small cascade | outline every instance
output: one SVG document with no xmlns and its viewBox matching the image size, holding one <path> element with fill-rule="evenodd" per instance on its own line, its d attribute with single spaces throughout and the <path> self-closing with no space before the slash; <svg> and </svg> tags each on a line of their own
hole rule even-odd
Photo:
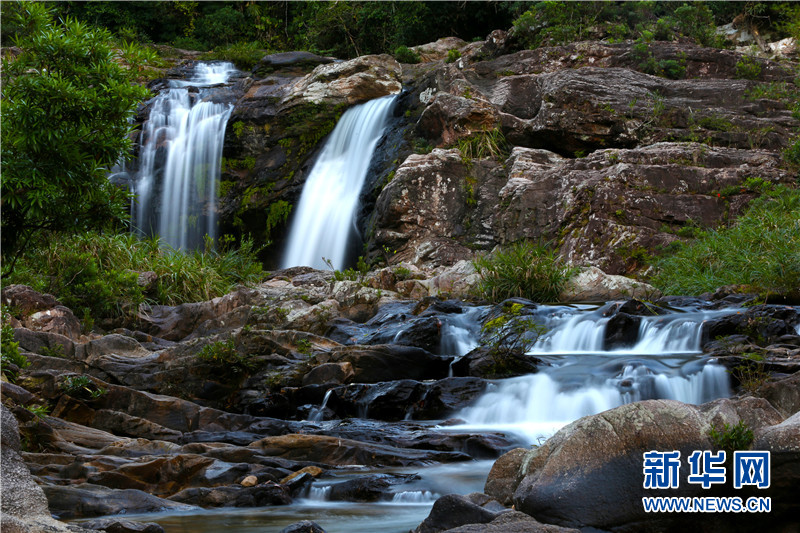
<svg viewBox="0 0 800 533">
<path fill-rule="evenodd" d="M 557 374 L 541 373 L 509 379 L 498 383 L 478 400 L 476 404 L 461 411 L 455 416 L 468 421 L 467 426 L 454 426 L 459 430 L 495 430 L 508 431 L 519 435 L 530 443 L 543 436 L 549 436 L 563 426 L 581 417 L 597 413 L 627 403 L 650 399 L 672 399 L 688 403 L 698 404 L 730 395 L 728 375 L 724 367 L 709 362 L 700 371 L 690 375 L 656 373 L 641 365 L 626 365 L 619 375 L 602 380 L 589 379 L 577 386 L 560 381 Z"/>
<path fill-rule="evenodd" d="M 451 355 L 462 356 L 467 354 L 479 345 L 480 335 L 480 326 L 479 317 L 483 313 L 483 309 L 479 307 L 472 307 L 459 314 L 450 314 L 442 317 L 443 324 L 441 329 L 440 352 L 443 355 Z"/>
<path fill-rule="evenodd" d="M 327 404 L 332 394 L 333 389 L 328 389 L 324 395 L 322 403 L 319 408 L 314 408 L 309 412 L 308 421 L 315 422 L 319 422 L 323 421 L 324 416 L 324 412 L 327 406 Z"/>
<path fill-rule="evenodd" d="M 309 489 L 307 499 L 313 501 L 329 501 L 332 488 L 332 485 L 320 486 L 319 487 L 312 485 Z"/>
<path fill-rule="evenodd" d="M 407 491 L 395 493 L 391 501 L 392 503 L 409 504 L 428 504 L 433 502 L 440 497 L 439 494 L 425 490 L 419 490 L 417 491 Z"/>
<path fill-rule="evenodd" d="M 149 118 L 144 125 L 139 160 L 139 173 L 134 186 L 137 203 L 134 208 L 135 230 L 144 235 L 158 234 L 166 244 L 178 249 L 201 248 L 205 235 L 216 238 L 216 209 L 217 183 L 220 177 L 221 158 L 226 125 L 233 108 L 233 104 L 222 104 L 204 100 L 203 88 L 224 83 L 235 70 L 232 63 L 200 64 L 196 66 L 192 80 L 171 80 L 169 86 L 153 99 Z M 189 89 L 190 86 L 201 88 L 198 93 Z"/>
<path fill-rule="evenodd" d="M 281 265 L 285 268 L 296 266 L 309 266 L 320 269 L 327 268 L 323 258 L 329 259 L 333 268 L 342 270 L 345 266 L 348 242 L 352 233 L 356 232 L 354 218 L 359 198 L 373 153 L 382 135 L 395 100 L 395 96 L 387 96 L 353 107 L 345 112 L 328 139 L 305 183 L 294 217 L 288 239 L 288 247 Z"/>
</svg>

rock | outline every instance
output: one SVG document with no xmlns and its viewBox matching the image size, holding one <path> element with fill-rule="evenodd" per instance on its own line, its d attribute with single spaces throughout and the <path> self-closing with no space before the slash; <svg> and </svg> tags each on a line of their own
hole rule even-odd
<svg viewBox="0 0 800 533">
<path fill-rule="evenodd" d="M 363 476 L 343 482 L 331 485 L 331 489 L 328 498 L 333 501 L 366 502 L 373 502 L 388 499 L 389 489 L 391 485 L 391 476 L 384 474 L 375 474 L 377 475 Z"/>
<path fill-rule="evenodd" d="M 422 464 L 427 461 L 454 461 L 466 459 L 465 455 L 454 452 L 440 452 L 428 450 L 414 450 L 318 435 L 289 434 L 277 437 L 268 437 L 247 446 L 269 456 L 292 460 L 302 460 L 331 465 L 409 466 Z"/>
<path fill-rule="evenodd" d="M 159 524 L 151 522 L 146 523 L 134 522 L 128 520 L 112 518 L 107 518 L 103 519 L 97 519 L 81 522 L 81 526 L 88 529 L 97 530 L 103 530 L 107 533 L 164 533 L 164 529 Z"/>
<path fill-rule="evenodd" d="M 434 42 L 415 46 L 410 49 L 419 54 L 421 62 L 428 62 L 441 60 L 447 57 L 449 50 L 459 50 L 467 45 L 465 41 L 456 37 L 445 37 Z"/>
<path fill-rule="evenodd" d="M 488 379 L 496 379 L 516 376 L 538 372 L 538 366 L 542 363 L 540 359 L 518 351 L 507 352 L 499 352 L 484 346 L 479 346 L 464 356 L 455 361 L 452 365 L 452 371 L 454 376 L 470 376 Z"/>
<path fill-rule="evenodd" d="M 569 281 L 566 288 L 560 294 L 558 300 L 562 302 L 603 302 L 631 298 L 657 299 L 661 292 L 648 284 L 622 276 L 606 274 L 597 267 L 585 267 Z"/>
<path fill-rule="evenodd" d="M 515 448 L 502 456 L 495 461 L 489 474 L 484 488 L 484 492 L 491 497 L 497 499 L 503 506 L 511 506 L 513 503 L 513 495 L 514 491 L 521 481 L 520 471 L 523 461 L 529 450 L 524 448 Z"/>
<path fill-rule="evenodd" d="M 280 531 L 280 533 L 327 533 L 324 529 L 313 521 L 305 520 L 291 524 Z"/>
<path fill-rule="evenodd" d="M 285 74 L 288 71 L 300 75 L 304 75 L 318 65 L 331 63 L 335 59 L 301 51 L 292 51 L 290 52 L 283 52 L 264 56 L 256 65 L 253 70 L 254 75 L 262 78 L 275 72 L 280 71 Z"/>
<path fill-rule="evenodd" d="M 125 513 L 130 514 L 139 513 L 169 511 L 184 511 L 192 509 L 192 507 L 153 496 L 142 491 L 133 489 L 119 490 L 84 483 L 79 485 L 63 486 L 48 485 L 43 488 L 48 500 L 50 512 L 61 519 L 68 519 Z"/>
<path fill-rule="evenodd" d="M 781 336 L 795 333 L 794 325 L 800 322 L 800 314 L 794 307 L 778 305 L 760 305 L 749 307 L 740 312 L 705 321 L 703 325 L 701 345 L 704 345 L 711 340 L 732 335 L 746 335 L 757 344 L 765 346 L 776 342 Z"/>
<path fill-rule="evenodd" d="M 28 329 L 62 335 L 73 340 L 79 340 L 81 336 L 81 325 L 70 309 L 64 306 L 52 295 L 39 293 L 27 286 L 14 284 L 4 287 L 2 291 L 2 297 L 3 303 L 18 312 L 21 317 L 21 324 Z"/>
<path fill-rule="evenodd" d="M 800 373 L 795 373 L 788 377 L 780 380 L 765 383 L 759 390 L 759 395 L 767 400 L 784 416 L 789 417 L 800 411 Z"/>
<path fill-rule="evenodd" d="M 425 350 L 413 347 L 396 345 L 378 345 L 376 346 L 347 346 L 334 348 L 328 353 L 316 356 L 319 362 L 349 362 L 352 366 L 354 374 L 353 381 L 361 383 L 373 383 L 401 379 L 437 379 L 447 377 L 449 370 L 449 358 L 436 356 Z"/>
<path fill-rule="evenodd" d="M 340 363 L 328 363 L 319 365 L 315 367 L 303 377 L 302 384 L 304 386 L 316 384 L 324 384 L 331 383 L 342 384 L 350 382 L 354 376 L 352 364 L 348 362 Z"/>
<path fill-rule="evenodd" d="M 488 523 L 484 524 L 471 524 L 462 526 L 447 530 L 446 533 L 579 533 L 579 529 L 566 528 L 548 524 L 543 524 L 531 517 L 523 513 L 515 511 L 508 512 L 499 514 L 495 519 Z"/>
<path fill-rule="evenodd" d="M 483 494 L 473 493 L 465 496 L 454 494 L 447 495 L 440 498 L 435 502 L 429 515 L 415 531 L 415 533 L 436 533 L 458 527 L 467 524 L 485 524 L 491 522 L 500 514 L 509 511 L 496 501 Z"/>
<path fill-rule="evenodd" d="M 17 311 L 21 316 L 25 317 L 37 312 L 49 310 L 62 305 L 54 296 L 47 294 L 42 294 L 25 285 L 14 284 L 3 287 L 2 292 L 3 305 L 10 307 Z"/>
<path fill-rule="evenodd" d="M 527 453 L 519 463 L 518 475 L 521 479 L 513 498 L 516 509 L 545 521 L 569 527 L 623 530 L 633 530 L 645 523 L 650 527 L 665 531 L 685 523 L 685 518 L 678 515 L 654 515 L 643 512 L 641 497 L 661 493 L 642 489 L 642 469 L 643 453 L 653 450 L 679 450 L 684 458 L 694 450 L 712 449 L 708 434 L 711 428 L 744 421 L 758 434 L 768 435 L 768 427 L 780 422 L 781 416 L 764 400 L 746 398 L 741 400 L 722 399 L 698 407 L 667 400 L 652 400 L 625 405 L 599 414 L 580 419 L 562 429 L 541 446 Z M 669 490 L 669 496 L 701 496 L 707 494 L 697 485 L 687 484 L 685 471 L 681 468 L 679 488 Z M 779 525 L 785 516 L 770 516 L 771 523 Z M 773 468 L 774 480 L 784 479 L 782 472 Z M 518 459 L 512 457 L 506 461 L 512 470 Z M 774 504 L 788 505 L 788 501 L 782 496 Z M 510 480 L 512 474 L 506 473 L 503 478 Z M 734 522 L 726 522 L 728 528 L 733 528 Z"/>
<path fill-rule="evenodd" d="M 445 268 L 438 274 L 429 280 L 430 292 L 432 296 L 446 295 L 452 298 L 470 298 L 477 294 L 477 288 L 480 282 L 480 277 L 477 273 L 471 260 L 461 260 L 450 266 Z"/>
<path fill-rule="evenodd" d="M 243 487 L 252 487 L 258 484 L 258 480 L 256 476 L 250 475 L 244 478 L 240 483 Z"/>
<path fill-rule="evenodd" d="M 609 351 L 619 349 L 629 348 L 635 345 L 638 339 L 639 333 L 639 328 L 641 321 L 641 317 L 635 316 L 622 312 L 618 312 L 607 321 L 604 337 L 603 349 Z"/>
<path fill-rule="evenodd" d="M 396 60 L 387 55 L 378 55 L 374 56 L 362 56 L 348 61 L 319 65 L 307 76 L 295 83 L 284 100 L 284 105 L 297 105 L 303 103 L 319 104 L 323 102 L 330 105 L 343 104 L 351 105 L 383 96 L 399 93 L 402 88 L 400 78 L 401 69 Z"/>
<path fill-rule="evenodd" d="M 199 506 L 204 508 L 213 507 L 258 507 L 270 505 L 288 505 L 292 500 L 286 489 L 280 485 L 267 482 L 252 487 L 232 486 L 209 488 L 190 488 L 173 495 L 169 499 L 176 502 Z"/>
</svg>

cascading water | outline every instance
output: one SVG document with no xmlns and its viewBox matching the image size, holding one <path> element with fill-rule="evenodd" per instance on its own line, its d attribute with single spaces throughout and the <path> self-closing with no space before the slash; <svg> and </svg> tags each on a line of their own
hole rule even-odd
<svg viewBox="0 0 800 533">
<path fill-rule="evenodd" d="M 226 125 L 233 108 L 233 104 L 222 104 L 204 100 L 205 91 L 193 92 L 189 87 L 207 87 L 224 83 L 235 70 L 232 63 L 200 64 L 196 66 L 194 75 L 190 81 L 171 80 L 168 87 L 154 98 L 148 120 L 144 125 L 140 155 L 140 170 L 134 186 L 137 203 L 134 208 L 135 230 L 142 234 L 160 236 L 165 243 L 177 249 L 197 248 L 203 244 L 204 235 L 216 238 L 216 189 L 220 174 L 222 150 Z"/>
<path fill-rule="evenodd" d="M 354 217 L 360 195 L 374 150 L 382 135 L 395 100 L 395 96 L 388 96 L 361 104 L 346 111 L 331 134 L 305 183 L 288 238 L 288 246 L 282 263 L 283 267 L 306 266 L 322 269 L 326 267 L 323 257 L 329 260 L 335 269 L 345 268 L 347 245 L 351 233 L 355 230 Z"/>
<path fill-rule="evenodd" d="M 733 312 L 729 310 L 715 311 L 692 311 L 642 318 L 636 343 L 628 349 L 603 350 L 606 325 L 609 319 L 603 316 L 605 308 L 543 306 L 537 309 L 538 320 L 546 324 L 549 330 L 534 346 L 530 353 L 544 361 L 540 373 L 496 382 L 474 405 L 462 410 L 456 416 L 467 421 L 466 425 L 454 426 L 453 430 L 497 430 L 513 433 L 529 443 L 550 435 L 561 427 L 583 416 L 594 414 L 627 403 L 649 399 L 673 399 L 688 403 L 698 404 L 730 395 L 728 374 L 723 367 L 701 356 L 700 340 L 703 321 Z"/>
</svg>

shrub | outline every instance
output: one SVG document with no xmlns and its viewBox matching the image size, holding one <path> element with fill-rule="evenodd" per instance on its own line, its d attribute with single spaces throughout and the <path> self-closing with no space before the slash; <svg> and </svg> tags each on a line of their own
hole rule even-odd
<svg viewBox="0 0 800 533">
<path fill-rule="evenodd" d="M 757 392 L 769 379 L 770 375 L 766 369 L 764 363 L 764 356 L 754 353 L 743 353 L 745 361 L 729 370 L 730 372 L 738 381 L 741 388 L 748 392 L 753 393 Z"/>
<path fill-rule="evenodd" d="M 750 56 L 743 56 L 735 65 L 736 78 L 755 80 L 761 75 L 762 68 L 760 63 L 754 58 Z"/>
<path fill-rule="evenodd" d="M 741 419 L 736 425 L 732 426 L 726 423 L 720 431 L 713 426 L 709 432 L 708 435 L 714 447 L 724 450 L 730 455 L 734 451 L 748 449 L 754 440 L 754 436 L 753 432 Z"/>
<path fill-rule="evenodd" d="M 87 401 L 92 401 L 97 399 L 107 393 L 107 389 L 97 386 L 91 378 L 85 375 L 74 375 L 66 378 L 61 384 L 61 388 L 63 392 L 76 399 Z"/>
<path fill-rule="evenodd" d="M 237 350 L 233 339 L 229 339 L 225 341 L 219 341 L 206 345 L 202 349 L 197 355 L 198 360 L 207 363 L 220 370 L 226 372 L 235 373 L 247 373 L 255 368 L 254 363 L 250 357 L 246 355 L 240 354 Z"/>
<path fill-rule="evenodd" d="M 574 273 L 575 269 L 563 263 L 555 251 L 542 244 L 537 244 L 527 241 L 520 241 L 490 255 L 476 257 L 473 264 L 480 278 L 479 291 L 480 296 L 493 301 L 500 301 L 514 297 L 521 297 L 540 302 L 549 302 L 556 301 L 563 288 Z"/>
<path fill-rule="evenodd" d="M 458 60 L 461 56 L 460 51 L 456 49 L 449 49 L 447 55 L 445 62 L 448 63 L 452 63 Z"/>
<path fill-rule="evenodd" d="M 26 357 L 19 352 L 19 344 L 14 341 L 14 330 L 8 322 L 9 316 L 4 307 L 1 312 L 2 314 L 2 328 L 0 331 L 0 372 L 4 373 L 9 381 L 14 382 L 18 376 L 16 371 L 13 367 L 23 369 L 30 364 Z"/>
<path fill-rule="evenodd" d="M 142 239 L 130 234 L 102 234 L 90 232 L 71 236 L 60 240 L 54 239 L 28 250 L 9 279 L 9 283 L 20 283 L 28 285 L 39 291 L 54 294 L 77 314 L 96 318 L 121 316 L 130 310 L 135 310 L 140 303 L 149 302 L 167 305 L 207 300 L 227 293 L 237 284 L 253 283 L 260 280 L 263 274 L 252 241 L 245 239 L 237 250 L 224 245 L 221 250 L 214 250 L 209 242 L 204 250 L 181 252 L 164 246 L 156 239 Z M 148 294 L 137 282 L 138 272 L 153 271 L 158 276 L 155 286 Z"/>
<path fill-rule="evenodd" d="M 690 244 L 678 244 L 674 253 L 661 257 L 655 263 L 656 273 L 650 281 L 665 293 L 695 295 L 714 290 L 723 285 L 748 285 L 750 290 L 759 292 L 765 297 L 771 294 L 792 294 L 800 285 L 800 190 L 778 185 L 753 202 L 745 214 L 733 226 L 717 230 L 697 230 L 698 238 Z"/>
<path fill-rule="evenodd" d="M 787 147 L 782 153 L 785 161 L 791 165 L 796 167 L 800 166 L 800 137 L 796 137 Z"/>
<path fill-rule="evenodd" d="M 418 64 L 421 60 L 420 56 L 418 53 L 404 45 L 403 45 L 396 48 L 394 52 L 394 56 L 397 61 L 401 63 L 414 64 Z"/>
<path fill-rule="evenodd" d="M 485 129 L 458 140 L 456 146 L 461 153 L 462 159 L 466 164 L 473 159 L 480 159 L 488 157 L 506 159 L 510 154 L 510 146 L 501 130 L 494 128 L 490 130 Z"/>
<path fill-rule="evenodd" d="M 241 70 L 249 71 L 264 57 L 265 51 L 260 43 L 243 41 L 216 48 L 215 50 L 206 53 L 202 55 L 202 59 L 211 60 L 230 61 Z"/>
</svg>

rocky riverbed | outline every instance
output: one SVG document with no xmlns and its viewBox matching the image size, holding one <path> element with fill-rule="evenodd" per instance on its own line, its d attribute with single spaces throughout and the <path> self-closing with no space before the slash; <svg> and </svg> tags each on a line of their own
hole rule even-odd
<svg viewBox="0 0 800 533">
<path fill-rule="evenodd" d="M 765 380 L 744 396 L 718 400 L 698 407 L 674 401 L 652 400 L 627 405 L 571 423 L 539 447 L 512 450 L 525 441 L 513 433 L 458 429 L 464 421 L 443 422 L 482 397 L 498 378 L 547 370 L 547 354 L 536 354 L 501 369 L 482 348 L 457 354 L 478 344 L 476 332 L 503 305 L 476 307 L 457 299 L 402 296 L 409 286 L 390 266 L 359 281 L 336 281 L 332 273 L 303 268 L 278 272 L 262 284 L 211 301 L 147 309 L 105 334 L 81 332 L 79 321 L 54 298 L 16 285 L 3 288 L 3 303 L 15 311 L 15 338 L 30 363 L 13 383 L 3 381 L 4 417 L 4 514 L 29 524 L 47 521 L 49 513 L 62 520 L 124 514 L 192 512 L 197 509 L 286 506 L 327 490 L 326 501 L 389 502 L 404 494 L 432 500 L 439 495 L 418 482 L 428 465 L 467 465 L 503 456 L 493 467 L 482 496 L 447 496 L 437 501 L 419 531 L 440 531 L 471 523 L 490 524 L 479 530 L 507 531 L 510 524 L 533 531 L 533 520 L 565 527 L 634 530 L 649 518 L 634 504 L 640 496 L 641 452 L 653 449 L 709 449 L 709 428 L 745 421 L 755 432 L 754 449 L 772 450 L 774 523 L 785 523 L 796 504 L 791 492 L 797 485 L 797 411 L 800 407 L 796 372 L 800 364 L 799 309 L 772 305 L 741 307 L 748 297 L 730 296 L 684 301 L 669 297 L 647 305 L 633 299 L 598 308 L 604 316 L 603 349 L 615 352 L 627 338 L 637 338 L 641 321 L 689 304 L 724 312 L 702 324 L 702 348 L 731 369 L 757 364 Z M 426 279 L 420 270 L 412 290 L 433 289 L 448 272 Z M 472 338 L 472 344 L 454 349 L 451 325 L 468 329 L 459 339 Z M 531 315 L 555 315 L 555 309 L 520 300 Z M 27 513 L 27 497 L 37 500 L 37 514 Z M 108 522 L 85 522 L 84 527 L 110 527 Z M 762 362 L 749 359 L 751 352 L 765 355 Z M 652 528 L 671 527 L 672 522 L 654 522 Z M 602 490 L 609 482 L 617 488 L 611 492 Z"/>
</svg>

